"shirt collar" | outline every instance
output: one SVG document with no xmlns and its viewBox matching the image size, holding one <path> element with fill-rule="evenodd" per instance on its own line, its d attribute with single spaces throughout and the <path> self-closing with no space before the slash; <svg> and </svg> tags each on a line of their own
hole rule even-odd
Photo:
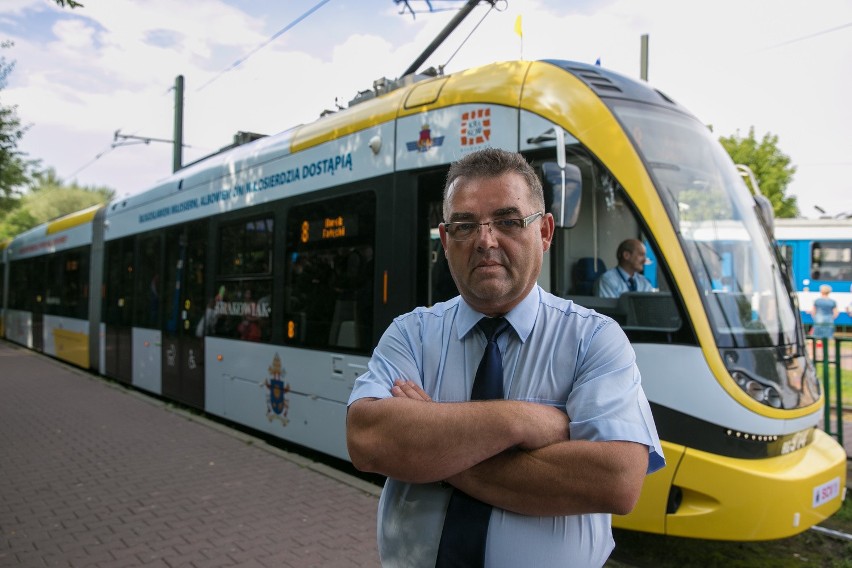
<svg viewBox="0 0 852 568">
<path fill-rule="evenodd" d="M 536 284 L 527 296 L 514 308 L 504 316 L 509 322 L 523 344 L 531 333 L 536 320 L 540 300 L 541 288 Z M 484 315 L 476 311 L 468 305 L 464 299 L 460 298 L 458 315 L 456 321 L 456 326 L 459 340 L 463 339 L 476 325 Z"/>
</svg>

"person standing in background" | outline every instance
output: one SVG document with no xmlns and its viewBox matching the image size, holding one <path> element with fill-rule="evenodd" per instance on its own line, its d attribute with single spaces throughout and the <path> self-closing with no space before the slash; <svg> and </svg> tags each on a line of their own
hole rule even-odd
<svg viewBox="0 0 852 568">
<path fill-rule="evenodd" d="M 831 339 L 834 335 L 834 321 L 839 313 L 836 302 L 829 297 L 831 292 L 831 287 L 825 284 L 820 286 L 820 297 L 815 300 L 811 313 L 814 321 L 813 336 L 818 339 Z"/>
</svg>

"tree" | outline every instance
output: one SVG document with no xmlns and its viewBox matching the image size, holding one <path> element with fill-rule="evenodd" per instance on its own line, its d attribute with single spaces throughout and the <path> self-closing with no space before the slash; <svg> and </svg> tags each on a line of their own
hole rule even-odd
<svg viewBox="0 0 852 568">
<path fill-rule="evenodd" d="M 55 0 L 57 4 L 61 7 L 67 6 L 72 9 L 78 7 L 85 7 L 80 3 L 73 0 Z"/>
<path fill-rule="evenodd" d="M 18 143 L 28 128 L 22 126 L 17 114 L 17 107 L 13 106 L 9 107 L 4 106 L 0 102 L 0 214 L 7 212 L 15 206 L 16 198 L 24 187 L 30 180 L 30 171 L 36 162 L 24 160 L 26 155 L 18 149 Z M 5 87 L 7 78 L 14 68 L 14 62 L 7 62 L 4 56 L 0 56 L 0 91 Z M 11 47 L 13 42 L 0 42 L 0 49 Z"/>
<path fill-rule="evenodd" d="M 55 170 L 51 169 L 34 174 L 34 182 L 30 190 L 17 200 L 17 206 L 5 215 L 0 214 L 0 241 L 18 234 L 41 223 L 81 210 L 93 205 L 109 201 L 114 196 L 114 191 L 105 187 L 88 187 L 71 184 L 66 186 L 62 180 L 56 176 Z"/>
<path fill-rule="evenodd" d="M 719 138 L 721 143 L 735 163 L 749 166 L 754 173 L 760 187 L 760 191 L 769 199 L 773 206 L 775 216 L 779 218 L 787 218 L 796 217 L 799 213 L 796 196 L 786 196 L 786 190 L 796 171 L 796 167 L 791 165 L 791 158 L 783 153 L 778 146 L 778 136 L 767 132 L 760 141 L 756 140 L 754 127 L 751 126 L 747 137 L 742 137 L 738 131 L 733 136 Z"/>
</svg>

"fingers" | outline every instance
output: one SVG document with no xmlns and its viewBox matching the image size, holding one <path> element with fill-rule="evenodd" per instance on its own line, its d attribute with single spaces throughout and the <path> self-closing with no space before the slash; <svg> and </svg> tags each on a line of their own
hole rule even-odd
<svg viewBox="0 0 852 568">
<path fill-rule="evenodd" d="M 409 380 L 397 379 L 392 387 L 391 392 L 394 397 L 400 397 L 429 402 L 433 401 L 420 386 L 414 382 Z"/>
</svg>

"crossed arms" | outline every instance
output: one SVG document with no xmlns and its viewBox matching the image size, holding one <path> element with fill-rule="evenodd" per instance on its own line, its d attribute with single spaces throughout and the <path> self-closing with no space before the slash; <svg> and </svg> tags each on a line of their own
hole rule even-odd
<svg viewBox="0 0 852 568">
<path fill-rule="evenodd" d="M 559 409 L 526 401 L 506 400 L 436 403 L 414 382 L 398 380 L 392 390 L 390 399 L 365 398 L 351 403 L 347 417 L 347 444 L 354 467 L 413 483 L 445 481 L 480 500 L 506 510 L 525 515 L 546 516 L 598 513 L 627 514 L 636 504 L 648 463 L 648 447 L 637 443 L 617 441 L 598 442 L 569 439 L 569 417 Z"/>
</svg>

